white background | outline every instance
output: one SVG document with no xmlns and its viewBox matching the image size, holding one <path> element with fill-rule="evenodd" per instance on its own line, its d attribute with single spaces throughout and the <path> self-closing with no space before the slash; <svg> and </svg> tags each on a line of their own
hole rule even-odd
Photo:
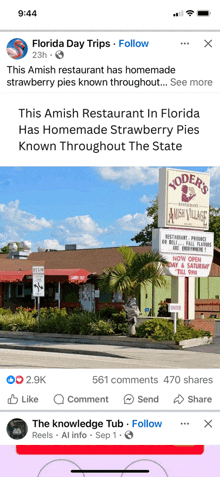
<svg viewBox="0 0 220 477">
<path fill-rule="evenodd" d="M 3 2 L 1 8 L 0 29 L 16 29 L 21 28 L 32 29 L 36 28 L 45 29 L 97 30 L 114 29 L 131 29 L 135 30 L 179 28 L 207 29 L 211 28 L 215 29 L 219 29 L 219 18 L 220 8 L 218 4 L 215 0 L 197 0 L 189 5 L 180 0 L 170 0 L 169 3 L 161 1 L 151 3 L 144 0 L 138 0 L 134 2 L 131 0 L 113 0 L 107 4 L 101 0 L 74 2 L 70 0 L 63 0 L 61 4 L 53 2 L 53 3 L 42 0 L 34 1 L 30 4 L 29 0 L 11 0 L 9 9 L 7 4 Z M 183 10 L 185 11 L 191 7 L 194 11 L 208 9 L 211 11 L 210 17 L 197 17 L 195 13 L 191 18 L 186 13 L 183 17 L 175 18 L 172 14 Z M 21 9 L 28 11 L 30 9 L 37 9 L 38 17 L 23 17 L 19 20 L 17 12 Z"/>
<path fill-rule="evenodd" d="M 220 86 L 217 61 L 220 42 L 220 35 L 212 34 L 214 48 L 204 47 L 204 33 L 193 34 L 149 33 L 102 33 L 98 38 L 105 41 L 111 40 L 112 48 L 87 48 L 80 50 L 76 48 L 64 48 L 65 56 L 61 61 L 55 58 L 57 48 L 37 49 L 31 47 L 33 38 L 39 38 L 43 41 L 57 38 L 64 41 L 69 38 L 78 41 L 97 37 L 87 33 L 64 33 L 54 34 L 37 33 L 33 34 L 25 33 L 25 40 L 29 47 L 28 53 L 23 60 L 14 60 L 8 57 L 5 50 L 7 42 L 18 33 L 1 33 L 1 51 L 2 73 L 0 83 L 2 108 L 1 113 L 4 118 L 1 129 L 2 165 L 40 166 L 45 165 L 81 166 L 96 165 L 123 166 L 128 165 L 213 166 L 219 163 L 219 131 L 218 110 Z M 56 89 L 47 87 L 6 87 L 7 79 L 57 79 L 56 75 L 8 74 L 7 66 L 25 67 L 27 71 L 30 64 L 34 67 L 52 66 L 59 67 L 93 67 L 102 66 L 165 67 L 169 65 L 176 68 L 176 73 L 172 75 L 113 75 L 118 79 L 137 79 L 141 76 L 145 80 L 159 78 L 169 86 L 145 87 L 138 88 L 130 87 L 69 87 Z M 18 135 L 18 124 L 35 127 L 41 124 L 56 126 L 107 126 L 116 125 L 127 126 L 172 127 L 176 128 L 179 124 L 188 127 L 199 127 L 201 134 L 176 134 L 176 130 L 169 138 L 164 135 L 134 134 L 78 135 L 46 135 L 41 133 L 37 135 Z M 46 108 L 60 110 L 73 108 L 81 112 L 82 108 L 93 110 L 132 110 L 149 109 L 159 111 L 157 119 L 101 119 L 95 118 L 82 120 L 81 116 L 77 119 L 20 119 L 19 108 L 41 110 L 43 116 Z M 74 143 L 126 143 L 126 150 L 95 153 L 88 151 L 61 151 L 61 147 L 58 143 L 67 140 Z M 162 107 L 176 111 L 195 109 L 200 111 L 200 118 L 183 118 L 169 119 L 158 117 Z M 192 79 L 213 80 L 213 86 L 196 87 L 182 86 L 170 86 L 170 76 L 179 79 Z M 57 143 L 57 150 L 48 151 L 20 150 L 17 143 L 25 141 L 29 143 Z M 150 46 L 146 48 L 118 48 L 118 42 L 121 37 L 127 40 L 149 41 Z M 153 141 L 182 144 L 182 151 L 153 151 Z M 60 74 L 58 78 L 75 79 L 110 79 L 110 75 L 64 75 Z M 136 141 L 149 144 L 149 150 L 132 150 L 127 141 Z M 34 50 L 47 52 L 47 59 L 31 59 Z M 190 46 L 180 45 L 189 40 Z M 209 40 L 210 35 L 205 36 Z"/>
<path fill-rule="evenodd" d="M 219 412 L 213 412 L 219 409 L 218 370 L 180 370 L 173 372 L 173 370 L 109 370 L 105 372 L 98 370 L 36 370 L 30 369 L 1 371 L 2 392 L 0 398 L 1 419 L 0 438 L 0 443 L 12 444 L 13 442 L 6 434 L 5 429 L 8 422 L 15 417 L 24 419 L 27 423 L 30 431 L 25 439 L 21 440 L 21 444 L 67 444 L 71 443 L 106 444 L 128 444 L 123 435 L 126 430 L 131 428 L 132 419 L 143 420 L 163 421 L 162 428 L 133 428 L 135 436 L 129 444 L 139 444 L 145 443 L 158 444 L 164 443 L 169 444 L 181 444 L 185 442 L 189 444 L 220 444 L 220 438 L 218 430 L 220 422 Z M 107 419 L 120 420 L 125 423 L 123 429 L 111 429 L 111 438 L 107 441 L 96 438 L 95 431 L 89 432 L 88 440 L 76 442 L 61 437 L 63 431 L 68 431 L 67 427 L 56 430 L 41 428 L 33 429 L 31 419 L 76 421 L 77 419 L 86 420 L 91 419 L 101 421 Z M 80 397 L 103 396 L 109 396 L 109 403 L 102 404 L 68 403 L 68 396 Z M 149 377 L 153 382 L 156 377 L 159 384 L 115 384 L 111 383 L 112 378 L 121 380 L 130 377 Z M 54 439 L 44 439 L 31 441 L 31 431 L 45 432 L 45 430 L 55 434 Z M 212 397 L 212 402 L 192 404 L 188 402 L 188 396 L 207 397 Z M 23 376 L 25 381 L 21 384 L 7 384 L 6 379 L 9 374 Z M 26 377 L 30 375 L 33 383 L 35 375 L 42 376 L 46 375 L 46 384 L 26 384 Z M 138 403 L 138 396 L 153 397 L 159 395 L 159 403 Z M 189 380 L 189 376 L 194 379 L 207 379 L 212 378 L 213 383 L 193 384 Z M 64 404 L 54 404 L 54 396 L 61 393 L 64 397 Z M 133 404 L 124 404 L 124 398 L 126 394 L 131 394 L 135 397 Z M 17 404 L 8 405 L 7 400 L 13 393 L 18 399 Z M 31 404 L 27 402 L 28 396 L 38 397 L 40 402 Z M 213 421 L 213 428 L 205 427 L 205 419 Z M 122 437 L 114 438 L 113 431 L 121 431 Z M 93 376 L 101 377 L 98 384 L 93 384 Z M 174 401 L 180 394 L 185 400 L 179 403 Z M 87 431 L 83 428 L 74 428 L 74 432 Z M 110 432 L 106 426 L 101 430 L 101 432 Z M 181 422 L 189 422 L 189 425 L 181 425 Z M 109 380 L 106 384 L 106 375 Z M 27 401 L 22 404 L 22 399 Z M 184 384 L 184 378 L 188 382 Z"/>
</svg>

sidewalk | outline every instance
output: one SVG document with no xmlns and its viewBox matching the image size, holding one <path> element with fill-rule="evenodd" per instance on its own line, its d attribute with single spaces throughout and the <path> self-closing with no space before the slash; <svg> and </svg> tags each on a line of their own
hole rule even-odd
<svg viewBox="0 0 220 477">
<path fill-rule="evenodd" d="M 34 351 L 44 351 L 60 353 L 86 354 L 96 356 L 104 356 L 105 352 L 100 350 L 105 348 L 112 349 L 117 348 L 121 350 L 132 349 L 146 349 L 169 350 L 181 350 L 186 347 L 195 348 L 194 341 L 198 341 L 202 339 L 193 340 L 188 340 L 189 343 L 191 341 L 191 345 L 183 346 L 178 345 L 173 341 L 152 341 L 148 339 L 123 336 L 98 336 L 76 335 L 67 335 L 46 333 L 14 332 L 0 331 L 0 348 Z M 108 351 L 107 355 L 109 356 L 116 357 L 117 356 Z M 205 344 L 201 348 L 208 347 Z"/>
<path fill-rule="evenodd" d="M 194 368 L 210 368 L 208 369 L 220 368 L 220 344 L 217 339 L 217 344 L 196 347 L 185 350 L 173 349 L 160 349 L 150 346 L 143 348 L 122 343 L 113 344 L 110 340 L 107 344 L 103 344 L 100 340 L 92 340 L 88 343 L 65 340 L 42 341 L 38 334 L 38 339 L 30 338 L 28 340 L 18 337 L 15 339 L 8 337 L 0 337 L 0 368 L 13 367 L 18 368 L 29 367 L 48 368 L 81 368 L 85 369 L 138 368 L 159 368 L 174 369 L 183 368 L 187 369 Z"/>
<path fill-rule="evenodd" d="M 44 341 L 28 339 L 29 340 L 18 339 L 0 338 L 0 349 L 22 350 L 33 351 L 56 353 L 76 354 L 96 356 L 103 356 L 115 358 L 124 358 L 120 355 L 115 353 L 108 352 L 106 348 L 110 349 L 105 345 L 98 345 L 96 344 L 86 345 L 85 342 L 83 347 L 81 344 L 64 342 L 65 343 L 58 342 L 48 343 Z"/>
<path fill-rule="evenodd" d="M 94 351 L 96 345 L 99 350 L 101 345 L 113 346 L 117 346 L 129 348 L 172 349 L 179 349 L 181 348 L 172 341 L 153 341 L 143 338 L 139 338 L 124 336 L 99 336 L 77 335 L 67 335 L 52 333 L 15 332 L 5 331 L 0 331 L 0 348 L 6 347 L 13 349 L 21 349 L 47 351 L 45 350 L 60 352 L 74 352 L 76 345 L 91 345 Z"/>
</svg>

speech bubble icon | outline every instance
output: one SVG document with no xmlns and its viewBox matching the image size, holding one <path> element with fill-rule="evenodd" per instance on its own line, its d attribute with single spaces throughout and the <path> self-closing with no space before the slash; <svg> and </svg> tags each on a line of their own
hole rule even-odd
<svg viewBox="0 0 220 477">
<path fill-rule="evenodd" d="M 64 404 L 64 396 L 61 394 L 56 394 L 53 399 L 54 399 L 54 402 L 59 405 L 62 404 Z"/>
</svg>

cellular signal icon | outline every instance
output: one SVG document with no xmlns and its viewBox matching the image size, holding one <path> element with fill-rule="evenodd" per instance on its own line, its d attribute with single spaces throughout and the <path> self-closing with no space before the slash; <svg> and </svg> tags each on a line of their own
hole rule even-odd
<svg viewBox="0 0 220 477">
<path fill-rule="evenodd" d="M 188 10 L 185 12 L 189 15 L 187 16 L 192 16 L 194 12 L 193 10 Z"/>
<path fill-rule="evenodd" d="M 184 12 L 182 11 L 179 12 L 175 13 L 172 15 L 175 17 L 183 16 Z"/>
</svg>

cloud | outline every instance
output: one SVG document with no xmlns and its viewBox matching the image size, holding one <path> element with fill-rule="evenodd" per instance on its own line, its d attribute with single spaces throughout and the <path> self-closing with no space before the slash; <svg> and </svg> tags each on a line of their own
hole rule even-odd
<svg viewBox="0 0 220 477">
<path fill-rule="evenodd" d="M 89 215 L 70 217 L 68 217 L 59 224 L 54 226 L 50 234 L 61 243 L 65 244 L 76 243 L 79 248 L 99 247 L 104 243 L 98 239 L 100 235 L 111 233 L 111 228 L 106 228 L 102 229 Z"/>
<path fill-rule="evenodd" d="M 138 232 L 144 228 L 147 224 L 151 223 L 152 220 L 147 217 L 147 212 L 142 213 L 144 214 L 138 213 L 133 214 L 135 215 L 129 214 L 128 214 L 122 217 L 116 221 L 118 227 L 123 231 Z"/>
<path fill-rule="evenodd" d="M 39 247 L 47 249 L 63 250 L 65 249 L 64 245 L 60 245 L 58 241 L 59 240 L 53 239 L 46 239 L 41 242 L 39 242 L 37 243 L 37 247 Z"/>
<path fill-rule="evenodd" d="M 138 184 L 147 185 L 151 185 L 157 183 L 159 179 L 159 168 L 155 167 L 98 167 L 97 170 L 103 180 L 111 181 L 119 183 L 121 187 L 127 189 L 133 186 Z"/>
<path fill-rule="evenodd" d="M 120 218 L 111 226 L 107 228 L 101 228 L 89 215 L 70 217 L 64 220 L 59 224 L 54 224 L 54 225 L 51 231 L 51 235 L 54 239 L 54 245 L 50 248 L 56 248 L 56 243 L 61 244 L 69 244 L 73 243 L 77 244 L 77 248 L 98 248 L 104 245 L 102 239 L 105 236 L 113 234 L 117 237 L 117 235 L 127 231 L 134 233 L 138 232 L 146 226 L 152 220 L 147 217 L 147 212 L 142 213 L 128 214 Z M 117 242 L 113 239 L 111 242 L 112 247 L 118 245 L 118 237 Z"/>
<path fill-rule="evenodd" d="M 58 223 L 51 220 L 47 220 L 43 217 L 38 219 L 35 215 L 20 209 L 18 200 L 5 205 L 0 203 L 0 247 L 10 242 L 23 240 L 32 238 L 32 250 L 40 246 L 41 248 L 63 250 L 65 244 L 76 244 L 78 248 L 98 248 L 103 246 L 110 236 L 109 244 L 113 246 L 117 246 L 124 232 L 136 233 L 145 227 L 150 221 L 146 212 L 142 213 L 127 214 L 121 217 L 108 227 L 102 227 L 89 215 L 79 215 L 66 218 Z M 41 239 L 32 233 L 37 232 L 48 229 L 49 233 Z"/>
<path fill-rule="evenodd" d="M 39 231 L 45 228 L 50 228 L 53 221 L 48 221 L 44 218 L 39 219 L 34 215 L 25 211 L 19 210 L 19 201 L 17 200 L 11 203 L 10 201 L 8 205 L 0 204 L 0 217 L 2 224 L 9 227 L 13 226 L 16 230 L 35 231 Z"/>
<path fill-rule="evenodd" d="M 140 199 L 141 202 L 145 203 L 149 203 L 155 199 L 152 197 L 148 197 L 145 195 L 143 195 Z"/>
<path fill-rule="evenodd" d="M 210 174 L 210 202 L 213 206 L 220 207 L 220 167 L 219 167 L 215 166 L 217 167 L 212 167 L 208 168 L 206 172 Z"/>
<path fill-rule="evenodd" d="M 211 167 L 207 168 L 206 172 L 210 174 L 210 180 L 215 180 L 216 178 L 216 180 L 220 178 L 220 167 L 216 166 L 215 167 Z"/>
<path fill-rule="evenodd" d="M 0 242 L 3 244 L 14 241 L 18 241 L 22 240 L 31 232 L 36 232 L 45 229 L 51 228 L 53 222 L 47 220 L 43 217 L 39 219 L 33 214 L 22 210 L 19 207 L 19 201 L 15 200 L 15 201 L 9 202 L 8 205 L 0 204 Z"/>
</svg>

